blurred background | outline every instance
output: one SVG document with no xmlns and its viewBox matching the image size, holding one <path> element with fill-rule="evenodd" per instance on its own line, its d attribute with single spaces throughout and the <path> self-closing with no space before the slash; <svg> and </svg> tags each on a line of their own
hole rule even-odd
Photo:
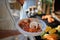
<svg viewBox="0 0 60 40">
<path fill-rule="evenodd" d="M 49 36 L 53 36 L 53 37 L 50 37 L 53 38 L 54 40 L 60 40 L 60 5 L 59 5 L 60 4 L 60 0 L 0 0 L 0 40 L 29 40 L 29 39 L 27 39 L 27 37 L 26 37 L 20 33 L 17 28 L 16 25 L 18 21 L 25 18 L 37 18 L 44 21 L 46 23 L 47 27 L 45 31 L 44 34 L 42 34 L 43 36 L 36 36 L 36 38 L 37 40 L 52 40 L 49 38 Z M 56 39 L 54 39 L 54 35 Z M 58 37 L 57 35 L 59 35 Z M 48 35 L 45 35 L 48 34 Z M 57 38 L 59 38 L 57 39 Z M 50 30 L 50 31 L 49 30 Z M 53 35 L 52 35 L 53 34 Z M 47 36 L 48 36 L 48 37 Z M 45 37 L 46 37 L 46 38 Z M 49 39 L 48 38 L 49 38 Z"/>
</svg>

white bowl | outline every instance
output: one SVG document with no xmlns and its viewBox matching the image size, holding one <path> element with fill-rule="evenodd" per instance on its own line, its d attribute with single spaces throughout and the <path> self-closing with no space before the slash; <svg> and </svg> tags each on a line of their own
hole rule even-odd
<svg viewBox="0 0 60 40">
<path fill-rule="evenodd" d="M 20 21 L 20 19 L 17 23 L 16 29 L 17 27 L 18 31 L 24 35 L 31 36 L 36 36 L 41 35 L 42 32 L 44 32 L 45 28 L 46 30 L 46 26 L 45 22 L 41 21 L 43 20 L 39 20 L 40 22 L 42 31 L 41 32 L 33 32 L 33 33 L 25 31 L 21 28 L 20 27 L 18 24 Z M 35 18 L 34 17 L 34 19 L 35 19 Z"/>
</svg>

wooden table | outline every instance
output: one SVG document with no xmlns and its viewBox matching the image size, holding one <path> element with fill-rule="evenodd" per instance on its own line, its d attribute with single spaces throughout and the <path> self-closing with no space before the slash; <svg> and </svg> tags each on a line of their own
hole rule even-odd
<svg viewBox="0 0 60 40">
<path fill-rule="evenodd" d="M 11 36 L 17 35 L 22 34 L 20 33 L 16 30 L 0 30 L 0 39 Z"/>
</svg>

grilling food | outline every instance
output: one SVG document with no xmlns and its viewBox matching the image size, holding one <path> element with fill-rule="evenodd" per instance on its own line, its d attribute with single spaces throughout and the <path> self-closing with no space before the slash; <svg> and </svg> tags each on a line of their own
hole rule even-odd
<svg viewBox="0 0 60 40">
<path fill-rule="evenodd" d="M 51 15 L 46 15 L 41 17 L 43 18 L 41 19 L 45 19 L 43 20 L 48 19 L 46 20 L 50 23 L 54 22 L 54 17 L 53 19 Z"/>
<path fill-rule="evenodd" d="M 56 34 L 45 34 L 43 38 L 47 39 L 48 40 L 58 40 L 58 35 Z"/>
</svg>

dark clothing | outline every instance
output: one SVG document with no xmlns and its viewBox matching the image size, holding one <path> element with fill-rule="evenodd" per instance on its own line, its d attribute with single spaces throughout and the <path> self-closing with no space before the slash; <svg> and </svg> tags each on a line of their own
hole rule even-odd
<svg viewBox="0 0 60 40">
<path fill-rule="evenodd" d="M 55 11 L 59 11 L 60 9 L 60 0 L 55 0 L 55 5 L 54 3 L 55 7 L 55 9 L 54 7 Z"/>
</svg>

